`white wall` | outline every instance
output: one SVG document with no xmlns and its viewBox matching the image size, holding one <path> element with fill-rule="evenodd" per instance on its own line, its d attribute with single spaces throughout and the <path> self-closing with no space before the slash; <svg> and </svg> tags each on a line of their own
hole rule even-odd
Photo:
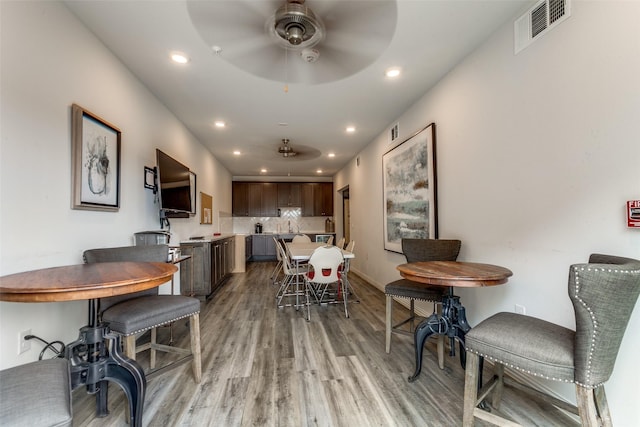
<svg viewBox="0 0 640 427">
<path fill-rule="evenodd" d="M 205 235 L 217 231 L 218 211 L 231 212 L 231 175 L 139 81 L 59 2 L 5 2 L 0 4 L 1 57 L 0 234 L 0 275 L 46 267 L 81 263 L 83 249 L 132 244 L 134 232 L 159 229 L 158 209 L 151 191 L 143 189 L 143 166 L 155 166 L 155 149 L 159 148 L 189 166 L 197 175 L 198 190 L 213 196 L 214 225 L 200 226 L 198 216 L 188 219 L 173 219 L 171 245 L 194 234 Z M 116 126 L 122 131 L 121 207 L 118 213 L 71 210 L 71 106 L 74 102 Z M 87 302 L 36 304 L 0 303 L 0 369 L 36 359 L 42 347 L 33 341 L 31 351 L 17 356 L 18 333 L 30 327 L 33 333 L 47 340 L 71 341 L 77 337 L 78 328 L 86 323 Z"/>
<path fill-rule="evenodd" d="M 574 314 L 567 293 L 568 265 L 586 261 L 590 253 L 599 252 L 640 258 L 640 230 L 627 229 L 624 216 L 625 200 L 640 199 L 640 144 L 637 137 L 640 112 L 640 39 L 637 25 L 640 20 L 640 2 L 573 1 L 573 16 L 516 56 L 513 52 L 513 25 L 509 23 L 445 77 L 440 83 L 391 124 L 399 120 L 402 140 L 430 122 L 436 122 L 440 237 L 462 239 L 461 260 L 493 263 L 510 268 L 514 274 L 508 284 L 492 288 L 459 290 L 472 325 L 498 311 L 514 311 L 514 304 L 524 304 L 528 314 L 574 328 Z M 386 131 L 360 153 L 360 168 L 354 160 L 334 177 L 336 189 L 349 185 L 352 214 L 352 237 L 357 241 L 353 268 L 383 290 L 384 284 L 399 277 L 395 267 L 405 258 L 383 250 L 381 155 L 390 149 Z M 636 307 L 621 347 L 614 372 L 606 388 L 615 426 L 640 426 L 636 389 L 640 373 L 636 360 L 640 345 L 640 308 Z M 573 401 L 573 386 L 549 383 L 559 393 Z M 341 211 L 335 212 L 336 219 L 341 222 Z"/>
</svg>

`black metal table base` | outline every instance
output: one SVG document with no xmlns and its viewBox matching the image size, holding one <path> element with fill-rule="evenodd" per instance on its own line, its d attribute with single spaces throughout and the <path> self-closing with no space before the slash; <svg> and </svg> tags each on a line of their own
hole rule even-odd
<svg viewBox="0 0 640 427">
<path fill-rule="evenodd" d="M 119 335 L 111 333 L 107 324 L 100 324 L 96 326 L 89 325 L 81 328 L 78 340 L 66 345 L 66 357 L 70 362 L 71 380 L 72 390 L 85 385 L 88 393 L 96 395 L 96 415 L 101 418 L 108 415 L 107 399 L 108 395 L 108 380 L 117 383 L 123 390 L 129 402 L 129 424 L 133 427 L 141 427 L 146 383 L 145 375 L 142 369 L 135 361 L 124 356 L 120 351 L 120 339 Z"/>
<path fill-rule="evenodd" d="M 467 322 L 465 309 L 458 296 L 453 295 L 451 289 L 448 294 L 443 297 L 442 302 L 442 315 L 434 313 L 419 324 L 414 331 L 414 338 L 416 365 L 414 374 L 408 378 L 409 383 L 415 381 L 421 372 L 423 350 L 426 339 L 433 335 L 444 335 L 448 337 L 450 341 L 450 356 L 455 356 L 455 341 L 459 342 L 459 354 L 461 366 L 465 369 L 466 361 L 466 355 L 464 345 L 464 339 L 465 335 L 471 328 Z"/>
</svg>

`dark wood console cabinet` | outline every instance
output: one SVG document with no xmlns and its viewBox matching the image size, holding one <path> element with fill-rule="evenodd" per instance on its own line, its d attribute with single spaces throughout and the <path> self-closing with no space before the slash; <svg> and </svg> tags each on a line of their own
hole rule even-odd
<svg viewBox="0 0 640 427">
<path fill-rule="evenodd" d="M 180 244 L 181 251 L 183 255 L 191 255 L 191 260 L 193 264 L 193 275 L 192 279 L 194 295 L 202 299 L 209 298 L 223 283 L 226 278 L 232 273 L 235 263 L 235 237 L 221 239 L 212 241 L 196 241 L 184 242 Z M 181 282 L 188 279 L 189 273 L 185 270 L 181 270 Z"/>
</svg>

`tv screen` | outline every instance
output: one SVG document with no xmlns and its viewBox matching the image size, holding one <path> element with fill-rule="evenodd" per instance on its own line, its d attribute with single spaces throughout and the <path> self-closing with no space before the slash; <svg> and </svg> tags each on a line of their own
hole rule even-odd
<svg viewBox="0 0 640 427">
<path fill-rule="evenodd" d="M 191 197 L 189 168 L 158 149 L 157 150 L 158 183 L 159 187 L 161 209 L 169 213 L 191 213 Z"/>
</svg>

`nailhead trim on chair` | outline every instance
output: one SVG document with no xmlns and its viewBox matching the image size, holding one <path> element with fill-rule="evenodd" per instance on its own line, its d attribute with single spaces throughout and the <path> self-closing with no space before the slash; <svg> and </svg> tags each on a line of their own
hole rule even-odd
<svg viewBox="0 0 640 427">
<path fill-rule="evenodd" d="M 438 302 L 441 300 L 427 299 L 423 298 L 411 297 L 400 295 L 388 293 L 385 293 L 385 295 L 391 296 L 397 298 L 405 298 L 417 300 L 421 301 L 434 302 Z"/>
<path fill-rule="evenodd" d="M 570 383 L 574 383 L 582 385 L 574 381 L 551 377 L 527 370 L 517 366 L 507 363 L 503 361 L 487 355 L 483 354 L 472 349 L 466 348 L 466 350 L 486 359 L 496 362 L 508 367 L 528 374 L 534 376 L 539 377 L 550 380 L 561 382 Z"/>
<path fill-rule="evenodd" d="M 596 319 L 592 310 L 586 303 L 579 295 L 580 287 L 580 280 L 579 271 L 585 271 L 583 270 L 592 271 L 597 271 L 600 269 L 594 269 L 582 267 L 580 268 L 574 267 L 575 275 L 575 279 L 574 296 L 585 308 L 588 312 L 592 320 L 593 328 L 593 334 L 590 341 L 591 343 L 588 356 L 587 367 L 587 379 L 590 380 L 591 376 L 593 350 L 595 343 L 598 325 L 597 319 Z M 609 272 L 613 271 L 609 268 Z M 607 269 L 602 269 L 603 272 Z"/>
<path fill-rule="evenodd" d="M 592 271 L 596 272 L 599 271 L 612 273 L 637 274 L 640 270 L 622 270 L 611 268 L 588 268 L 583 266 L 579 268 L 574 266 L 575 276 L 575 285 L 574 290 L 576 299 L 580 302 L 589 313 L 593 323 L 593 334 L 591 338 L 591 344 L 589 352 L 587 367 L 587 379 L 591 379 L 591 374 L 593 351 L 597 337 L 598 322 L 591 308 L 579 297 L 580 283 L 579 271 Z M 592 386 L 579 383 L 574 381 L 577 384 L 583 387 L 590 388 L 596 388 L 605 383 L 604 382 Z"/>
<path fill-rule="evenodd" d="M 154 325 L 149 327 L 134 331 L 128 334 L 120 334 L 124 336 L 129 336 L 142 332 L 171 323 L 181 319 L 189 317 L 195 314 L 199 313 L 199 311 L 197 311 L 192 313 L 184 315 L 168 322 L 166 322 Z M 118 331 L 113 331 L 116 332 Z"/>
</svg>

